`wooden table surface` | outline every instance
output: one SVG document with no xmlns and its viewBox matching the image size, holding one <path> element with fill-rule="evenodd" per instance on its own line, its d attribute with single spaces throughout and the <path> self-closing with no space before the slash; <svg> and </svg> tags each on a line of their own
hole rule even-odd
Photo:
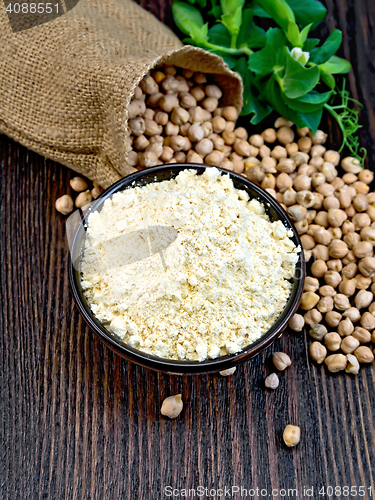
<svg viewBox="0 0 375 500">
<path fill-rule="evenodd" d="M 375 364 L 362 369 L 357 377 L 331 374 L 309 362 L 306 335 L 288 332 L 264 353 L 239 368 L 234 376 L 226 378 L 214 375 L 174 377 L 152 372 L 124 361 L 103 346 L 86 327 L 73 302 L 67 271 L 68 256 L 64 219 L 54 208 L 55 199 L 65 193 L 73 172 L 38 155 L 0 135 L 1 189 L 1 283 L 0 334 L 1 392 L 0 410 L 1 442 L 0 483 L 1 499 L 103 499 L 107 500 L 177 498 L 183 496 L 183 489 L 196 488 L 196 497 L 191 491 L 188 498 L 214 498 L 214 492 L 203 491 L 228 487 L 226 498 L 242 498 L 231 486 L 247 488 L 249 498 L 296 498 L 295 487 L 299 498 L 355 498 L 336 488 L 330 497 L 326 487 L 357 487 L 358 498 L 372 498 L 375 488 Z M 322 35 L 337 26 L 344 32 L 343 53 L 352 63 L 354 70 L 349 76 L 351 93 L 364 103 L 362 141 L 368 148 L 370 163 L 375 159 L 375 72 L 375 0 L 327 0 L 329 11 Z M 264 390 L 264 378 L 270 370 L 269 356 L 275 349 L 290 353 L 293 365 L 282 374 L 279 388 L 273 392 Z M 185 403 L 184 412 L 172 422 L 160 416 L 161 401 L 167 396 L 181 391 Z M 283 444 L 282 431 L 289 422 L 301 426 L 302 439 L 297 448 L 289 449 Z M 170 12 L 164 0 L 142 3 L 167 23 L 171 22 Z M 304 488 L 314 488 L 313 496 L 304 494 Z M 177 489 L 170 497 L 168 486 Z M 318 495 L 323 486 L 326 494 Z"/>
</svg>

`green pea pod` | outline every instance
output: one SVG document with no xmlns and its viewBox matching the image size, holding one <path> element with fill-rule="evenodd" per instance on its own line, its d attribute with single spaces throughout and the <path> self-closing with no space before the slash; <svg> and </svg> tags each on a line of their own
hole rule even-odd
<svg viewBox="0 0 375 500">
<path fill-rule="evenodd" d="M 244 5 L 245 1 L 246 0 L 221 0 L 220 3 L 223 14 L 224 15 L 229 15 L 234 16 L 236 12 L 239 8 L 242 9 Z"/>
<path fill-rule="evenodd" d="M 192 26 L 194 30 L 202 29 L 204 25 L 203 17 L 199 10 L 193 6 L 184 2 L 179 1 L 175 1 L 172 5 L 172 10 L 174 21 L 178 28 L 184 33 L 188 35 L 192 36 Z"/>
<path fill-rule="evenodd" d="M 286 32 L 288 31 L 289 23 L 295 23 L 295 17 L 293 11 L 285 0 L 256 0 L 256 3 Z"/>
</svg>

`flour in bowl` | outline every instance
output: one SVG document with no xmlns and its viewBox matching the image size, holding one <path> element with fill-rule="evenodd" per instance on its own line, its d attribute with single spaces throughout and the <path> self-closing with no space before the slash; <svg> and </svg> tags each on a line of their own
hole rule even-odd
<svg viewBox="0 0 375 500">
<path fill-rule="evenodd" d="M 215 168 L 207 168 L 201 176 L 194 170 L 184 170 L 173 180 L 153 183 L 119 192 L 104 202 L 102 210 L 91 213 L 88 219 L 87 235 L 82 263 L 82 286 L 94 314 L 107 328 L 128 345 L 152 355 L 171 359 L 200 361 L 238 352 L 261 337 L 273 325 L 284 308 L 291 292 L 292 285 L 288 280 L 293 277 L 300 250 L 291 239 L 293 233 L 285 227 L 281 221 L 271 222 L 266 214 L 263 206 L 256 200 L 250 200 L 247 192 L 235 189 L 229 175 L 223 175 Z"/>
</svg>

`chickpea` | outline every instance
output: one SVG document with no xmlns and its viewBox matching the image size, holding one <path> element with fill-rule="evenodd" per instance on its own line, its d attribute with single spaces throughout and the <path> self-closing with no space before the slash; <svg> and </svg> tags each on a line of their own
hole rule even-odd
<svg viewBox="0 0 375 500">
<path fill-rule="evenodd" d="M 271 389 L 276 389 L 279 385 L 279 379 L 276 373 L 271 373 L 265 380 L 265 387 Z"/>
<path fill-rule="evenodd" d="M 313 237 L 309 235 L 305 234 L 301 236 L 301 240 L 302 246 L 304 249 L 309 250 L 313 249 L 315 245 L 315 241 Z"/>
<path fill-rule="evenodd" d="M 203 164 L 204 162 L 202 158 L 199 154 L 192 150 L 191 150 L 187 152 L 186 162 L 189 163 L 194 163 Z"/>
<path fill-rule="evenodd" d="M 362 275 L 366 277 L 371 277 L 374 275 L 375 271 L 375 258 L 373 257 L 367 256 L 360 260 L 360 261 L 358 265 L 358 268 Z"/>
<path fill-rule="evenodd" d="M 325 359 L 325 363 L 327 367 L 330 372 L 335 373 L 341 371 L 345 369 L 347 365 L 347 358 L 345 355 L 341 354 L 334 354 L 329 356 Z"/>
<path fill-rule="evenodd" d="M 356 193 L 367 195 L 370 189 L 368 185 L 359 181 L 357 181 L 351 185 L 355 189 Z"/>
<path fill-rule="evenodd" d="M 282 198 L 283 203 L 287 206 L 290 206 L 295 205 L 296 201 L 296 197 L 297 193 L 292 187 L 288 187 L 283 193 Z M 280 174 L 276 179 L 276 185 L 279 178 L 279 177 L 284 174 Z M 306 210 L 306 214 L 307 214 L 307 210 L 305 209 Z"/>
<path fill-rule="evenodd" d="M 364 194 L 357 194 L 353 199 L 353 204 L 357 212 L 363 212 L 367 210 L 369 206 L 369 203 L 366 195 Z"/>
<path fill-rule="evenodd" d="M 323 195 L 317 192 L 315 192 L 314 195 L 314 201 L 313 208 L 317 210 L 319 210 L 322 208 L 324 199 Z"/>
<path fill-rule="evenodd" d="M 234 375 L 232 374 L 236 371 L 236 367 L 233 367 L 225 370 L 223 370 L 219 372 L 221 376 L 227 376 Z"/>
<path fill-rule="evenodd" d="M 318 212 L 314 220 L 315 223 L 323 227 L 328 227 L 329 223 L 328 222 L 328 213 L 324 211 L 319 211 L 321 212 Z"/>
<path fill-rule="evenodd" d="M 306 219 L 304 220 L 295 222 L 295 227 L 299 235 L 302 235 L 306 233 L 308 229 L 309 225 Z"/>
<path fill-rule="evenodd" d="M 315 278 L 308 276 L 307 276 L 305 280 L 304 287 L 304 291 L 309 292 L 315 292 L 319 287 L 319 280 Z"/>
<path fill-rule="evenodd" d="M 367 330 L 371 330 L 375 329 L 375 316 L 369 312 L 365 312 L 362 316 L 360 322 L 361 326 Z"/>
<path fill-rule="evenodd" d="M 339 311 L 343 311 L 349 308 L 350 306 L 350 304 L 347 296 L 343 294 L 339 293 L 338 295 L 337 293 L 333 299 L 335 308 L 339 310 Z"/>
<path fill-rule="evenodd" d="M 325 296 L 320 299 L 316 307 L 321 313 L 325 313 L 329 312 L 333 310 L 334 306 L 333 298 L 329 296 Z"/>
<path fill-rule="evenodd" d="M 371 278 L 365 277 L 366 276 L 357 275 L 355 278 L 356 288 L 361 290 L 365 290 L 370 286 L 372 281 Z"/>
<path fill-rule="evenodd" d="M 346 208 L 345 207 L 345 212 L 347 215 L 347 216 L 352 218 L 356 213 L 354 206 L 350 205 L 352 206 L 350 206 Z"/>
<path fill-rule="evenodd" d="M 227 106 L 223 108 L 222 115 L 226 120 L 234 122 L 237 120 L 238 116 L 238 114 L 237 109 L 233 106 Z"/>
<path fill-rule="evenodd" d="M 361 229 L 360 234 L 360 238 L 364 241 L 369 241 L 374 247 L 375 243 L 375 229 L 374 229 L 370 227 L 365 227 Z"/>
<path fill-rule="evenodd" d="M 306 219 L 308 223 L 308 224 L 312 224 L 316 216 L 317 212 L 316 210 L 308 210 L 307 213 Z"/>
<path fill-rule="evenodd" d="M 374 178 L 374 174 L 371 170 L 367 169 L 364 169 L 359 172 L 358 177 L 359 181 L 360 181 L 366 184 L 371 184 Z"/>
<path fill-rule="evenodd" d="M 356 230 L 360 230 L 365 227 L 367 227 L 371 225 L 371 220 L 367 213 L 355 213 L 352 217 L 352 221 L 355 226 Z"/>
<path fill-rule="evenodd" d="M 334 181 L 338 174 L 337 170 L 336 169 L 333 165 L 333 164 L 326 162 L 324 162 L 321 167 L 321 171 L 325 176 L 327 181 L 331 183 Z"/>
<path fill-rule="evenodd" d="M 340 349 L 341 342 L 341 338 L 338 334 L 334 332 L 330 332 L 325 335 L 324 340 L 326 346 L 328 350 L 332 351 L 336 351 Z"/>
<path fill-rule="evenodd" d="M 341 166 L 345 172 L 356 174 L 358 174 L 361 172 L 362 168 L 358 160 L 352 157 L 347 157 L 341 160 Z"/>
<path fill-rule="evenodd" d="M 374 355 L 370 348 L 366 346 L 360 346 L 355 349 L 354 354 L 358 361 L 358 362 L 363 363 L 371 363 L 374 359 Z"/>
<path fill-rule="evenodd" d="M 343 240 L 346 244 L 349 249 L 353 249 L 353 248 L 356 244 L 360 242 L 361 239 L 359 234 L 354 232 L 352 232 L 344 236 Z"/>
<path fill-rule="evenodd" d="M 298 204 L 305 207 L 306 208 L 311 208 L 314 204 L 314 194 L 310 191 L 299 191 L 296 196 L 296 200 Z"/>
<path fill-rule="evenodd" d="M 311 186 L 311 178 L 306 175 L 297 175 L 294 180 L 293 183 L 294 189 L 297 191 L 301 191 L 310 190 Z"/>
<path fill-rule="evenodd" d="M 343 210 L 339 209 L 329 209 L 328 212 L 328 221 L 331 226 L 336 227 L 340 227 L 345 220 L 347 219 L 347 215 Z"/>
<path fill-rule="evenodd" d="M 338 273 L 341 272 L 341 271 L 343 267 L 341 260 L 337 259 L 332 259 L 334 260 L 330 260 L 327 262 L 327 266 L 329 270 L 334 271 Z"/>
<path fill-rule="evenodd" d="M 345 279 L 340 283 L 339 288 L 339 292 L 349 297 L 353 295 L 354 295 L 356 288 L 355 281 L 351 279 Z"/>
<path fill-rule="evenodd" d="M 355 327 L 354 331 L 352 335 L 361 343 L 359 344 L 365 344 L 370 342 L 371 340 L 371 333 L 366 329 L 362 327 Z"/>
<path fill-rule="evenodd" d="M 275 142 L 277 138 L 276 136 L 276 132 L 273 128 L 269 128 L 265 130 L 261 134 L 265 142 L 270 144 Z"/>
<path fill-rule="evenodd" d="M 160 410 L 162 415 L 166 416 L 172 419 L 176 418 L 181 412 L 183 408 L 183 402 L 181 398 L 181 394 L 176 394 L 178 395 L 171 396 L 165 399 L 162 404 L 161 410 Z"/>
<path fill-rule="evenodd" d="M 289 327 L 294 331 L 298 332 L 302 331 L 303 328 L 305 323 L 304 320 L 303 316 L 299 314 L 294 314 L 290 321 L 289 322 Z"/>
<path fill-rule="evenodd" d="M 319 288 L 319 293 L 321 297 L 325 297 L 328 296 L 333 297 L 336 293 L 336 292 L 332 286 L 328 285 L 324 285 Z"/>
<path fill-rule="evenodd" d="M 354 323 L 360 320 L 361 316 L 360 312 L 357 308 L 353 307 L 350 307 L 350 308 L 345 311 L 344 310 L 343 316 L 349 319 L 350 319 L 351 322 Z"/>
<path fill-rule="evenodd" d="M 336 259 L 336 258 L 340 259 L 344 257 L 348 252 L 349 250 L 347 245 L 344 241 L 337 239 L 333 239 L 335 240 L 332 240 L 328 247 L 329 256 Z"/>
<path fill-rule="evenodd" d="M 320 130 L 317 130 L 313 136 L 311 137 L 312 139 L 313 144 L 319 144 L 317 145 L 323 144 L 325 143 L 328 136 L 327 134 Z M 310 134 L 311 136 L 311 133 Z"/>
<path fill-rule="evenodd" d="M 290 217 L 293 221 L 299 221 L 305 219 L 307 214 L 307 210 L 305 207 L 298 205 L 293 205 L 289 207 L 288 208 L 288 213 Z"/>
<path fill-rule="evenodd" d="M 243 127 L 239 127 L 234 130 L 234 131 L 238 139 L 246 141 L 248 138 L 248 134 L 245 128 Z"/>
<path fill-rule="evenodd" d="M 274 159 L 279 160 L 282 158 L 286 158 L 287 156 L 287 152 L 285 148 L 277 145 L 278 146 L 275 146 L 271 152 L 271 157 L 276 158 Z"/>
<path fill-rule="evenodd" d="M 312 256 L 313 254 L 314 259 L 319 260 L 327 261 L 329 260 L 329 256 L 328 249 L 325 245 L 317 244 L 312 251 Z"/>
<path fill-rule="evenodd" d="M 354 337 L 350 335 L 344 338 L 341 343 L 341 350 L 346 354 L 351 354 L 358 348 L 360 344 L 358 340 Z"/>
<path fill-rule="evenodd" d="M 287 367 L 291 365 L 291 360 L 289 356 L 285 353 L 281 352 L 274 352 L 272 358 L 274 366 L 280 371 L 284 371 Z"/>
<path fill-rule="evenodd" d="M 325 320 L 330 327 L 337 327 L 339 324 L 342 317 L 342 315 L 336 311 L 328 311 L 325 316 Z"/>
<path fill-rule="evenodd" d="M 223 154 L 219 151 L 214 150 L 212 153 L 208 154 L 205 158 L 205 163 L 208 165 L 213 166 L 217 166 L 221 164 L 223 160 Z"/>
<path fill-rule="evenodd" d="M 338 166 L 340 161 L 340 155 L 337 151 L 331 150 L 327 150 L 324 154 L 324 160 L 331 163 L 335 166 Z"/>
<path fill-rule="evenodd" d="M 353 252 L 355 256 L 356 257 L 360 259 L 367 257 L 372 257 L 373 255 L 373 248 L 370 242 L 365 241 L 357 243 L 353 247 Z"/>
<path fill-rule="evenodd" d="M 324 261 L 319 259 L 314 262 L 311 266 L 311 271 L 314 277 L 318 278 L 322 278 L 327 272 L 328 270 L 327 265 Z"/>
<path fill-rule="evenodd" d="M 293 173 L 296 167 L 294 162 L 290 159 L 282 159 L 277 165 L 276 167 L 277 171 L 284 173 L 290 174 Z"/>
<path fill-rule="evenodd" d="M 347 365 L 345 369 L 345 372 L 350 374 L 354 374 L 354 375 L 358 374 L 360 366 L 359 367 L 359 363 L 356 357 L 355 356 L 351 354 L 348 354 L 346 355 L 347 359 Z"/>
<path fill-rule="evenodd" d="M 321 313 L 316 309 L 312 309 L 307 312 L 304 315 L 305 324 L 312 326 L 321 322 L 323 317 Z"/>
<path fill-rule="evenodd" d="M 335 288 L 338 286 L 342 279 L 339 273 L 334 271 L 328 270 L 323 276 L 326 283 L 333 288 Z"/>
<path fill-rule="evenodd" d="M 64 215 L 68 215 L 72 212 L 74 207 L 72 198 L 69 195 L 65 194 L 57 199 L 55 203 L 55 206 L 56 210 Z"/>
<path fill-rule="evenodd" d="M 373 295 L 371 292 L 364 290 L 360 290 L 357 294 L 354 300 L 355 304 L 355 306 L 359 309 L 367 308 L 371 303 L 373 299 Z"/>
<path fill-rule="evenodd" d="M 327 333 L 327 329 L 324 325 L 318 324 L 313 324 L 309 332 L 309 334 L 314 340 L 318 340 L 319 341 L 323 339 Z"/>
<path fill-rule="evenodd" d="M 367 214 L 370 218 L 371 222 L 374 222 L 375 220 L 375 207 L 374 205 L 370 205 L 367 209 L 366 212 Z"/>
</svg>

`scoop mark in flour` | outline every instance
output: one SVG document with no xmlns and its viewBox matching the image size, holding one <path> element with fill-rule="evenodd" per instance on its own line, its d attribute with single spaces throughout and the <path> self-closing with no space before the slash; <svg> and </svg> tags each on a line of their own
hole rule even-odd
<svg viewBox="0 0 375 500">
<path fill-rule="evenodd" d="M 145 228 L 116 236 L 115 238 L 108 239 L 101 242 L 102 253 L 102 269 L 98 269 L 97 262 L 92 271 L 96 273 L 123 266 L 129 265 L 159 253 L 163 265 L 166 270 L 167 266 L 164 256 L 163 251 L 176 240 L 178 236 L 178 232 L 174 227 L 168 226 L 146 226 Z M 90 247 L 86 247 L 85 251 L 86 255 L 90 252 Z"/>
</svg>

